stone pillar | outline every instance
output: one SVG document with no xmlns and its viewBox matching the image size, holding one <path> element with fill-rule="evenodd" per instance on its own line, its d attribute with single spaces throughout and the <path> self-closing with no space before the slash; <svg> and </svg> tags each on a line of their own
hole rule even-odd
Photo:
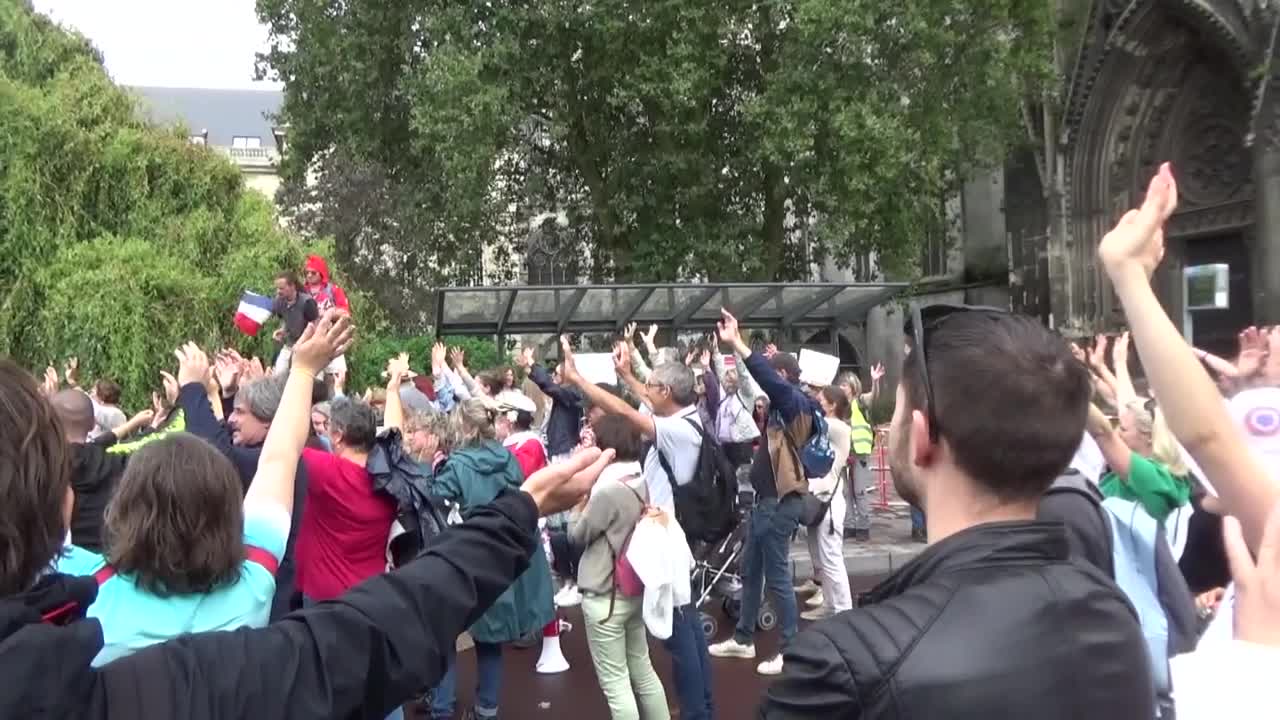
<svg viewBox="0 0 1280 720">
<path fill-rule="evenodd" d="M 1257 225 L 1250 250 L 1251 280 L 1253 299 L 1253 319 L 1256 325 L 1280 325 L 1280 132 L 1273 136 L 1256 138 L 1253 149 Z M 1266 109 L 1273 114 L 1273 123 L 1280 121 L 1280 107 L 1280 98 L 1272 98 L 1272 107 Z"/>
</svg>

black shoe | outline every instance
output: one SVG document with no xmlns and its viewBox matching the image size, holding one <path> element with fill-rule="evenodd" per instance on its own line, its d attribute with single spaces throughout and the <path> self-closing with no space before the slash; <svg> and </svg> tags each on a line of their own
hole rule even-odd
<svg viewBox="0 0 1280 720">
<path fill-rule="evenodd" d="M 927 531 L 919 528 L 913 528 L 911 535 L 912 540 L 921 543 L 927 543 Z"/>
</svg>

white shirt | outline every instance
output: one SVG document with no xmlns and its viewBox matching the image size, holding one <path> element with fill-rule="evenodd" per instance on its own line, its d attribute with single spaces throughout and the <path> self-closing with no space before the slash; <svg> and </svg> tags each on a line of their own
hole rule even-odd
<svg viewBox="0 0 1280 720">
<path fill-rule="evenodd" d="M 643 476 L 647 485 L 651 505 L 661 508 L 674 515 L 674 500 L 671 482 L 659 459 L 659 451 L 670 465 L 675 482 L 681 485 L 687 484 L 693 479 L 701 446 L 701 433 L 689 424 L 689 419 L 701 427 L 701 419 L 696 407 L 689 406 L 668 417 L 653 416 L 656 435 L 644 461 Z"/>
</svg>

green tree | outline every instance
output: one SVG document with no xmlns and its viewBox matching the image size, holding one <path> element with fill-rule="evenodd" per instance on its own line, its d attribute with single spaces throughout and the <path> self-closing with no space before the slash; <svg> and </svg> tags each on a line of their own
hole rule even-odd
<svg viewBox="0 0 1280 720">
<path fill-rule="evenodd" d="M 230 322 L 241 292 L 248 287 L 266 291 L 279 268 L 301 267 L 304 248 L 281 229 L 269 200 L 244 188 L 238 169 L 210 149 L 191 145 L 184 130 L 153 128 L 142 120 L 133 97 L 111 83 L 96 52 L 84 38 L 58 27 L 21 0 L 0 0 L 0 350 L 37 370 L 73 355 L 80 358 L 85 379 L 108 376 L 123 384 L 127 404 L 137 408 L 158 385 L 158 370 L 173 365 L 172 350 L 185 339 L 266 353 L 267 343 L 242 337 Z"/>
<path fill-rule="evenodd" d="M 317 166 L 344 177 L 343 166 L 374 168 L 396 199 L 363 221 L 396 229 L 391 233 L 340 227 L 352 204 L 321 209 L 315 229 L 334 232 L 347 260 L 382 262 L 388 245 L 415 258 L 424 283 L 455 281 L 474 273 L 485 248 L 507 259 L 526 253 L 530 217 L 564 211 L 568 226 L 546 229 L 596 279 L 652 280 L 684 278 L 782 280 L 804 277 L 806 265 L 830 259 L 842 265 L 871 250 L 888 271 L 908 272 L 922 238 L 940 231 L 941 198 L 972 166 L 1000 161 L 1019 135 L 1020 101 L 1029 85 L 1040 87 L 1049 77 L 1049 3 L 1039 0 L 876 2 L 869 0 L 774 0 L 540 2 L 413 0 L 396 1 L 258 0 L 258 13 L 273 35 L 258 70 L 284 81 L 292 154 L 285 174 L 296 187 Z M 306 193 L 297 193 L 288 207 L 308 207 Z"/>
</svg>

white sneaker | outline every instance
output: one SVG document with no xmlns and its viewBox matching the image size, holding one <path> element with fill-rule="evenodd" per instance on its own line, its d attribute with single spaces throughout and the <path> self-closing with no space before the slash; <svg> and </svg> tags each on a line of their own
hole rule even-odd
<svg viewBox="0 0 1280 720">
<path fill-rule="evenodd" d="M 732 637 L 722 642 L 708 646 L 708 651 L 711 656 L 721 658 L 755 659 L 756 655 L 754 644 L 742 644 Z"/>
<path fill-rule="evenodd" d="M 805 595 L 817 592 L 821 589 L 811 578 L 804 583 L 794 588 L 794 592 L 799 595 Z"/>
<path fill-rule="evenodd" d="M 567 585 L 555 595 L 554 600 L 555 606 L 563 608 L 581 606 L 582 596 L 576 585 Z"/>
<path fill-rule="evenodd" d="M 825 606 L 825 599 L 823 593 L 820 591 L 806 601 L 806 606 L 809 608 L 817 608 Z"/>
<path fill-rule="evenodd" d="M 783 672 L 784 663 L 782 655 L 779 654 L 770 659 L 760 663 L 757 667 L 757 672 L 762 675 L 769 676 L 774 676 L 779 675 Z"/>
</svg>

